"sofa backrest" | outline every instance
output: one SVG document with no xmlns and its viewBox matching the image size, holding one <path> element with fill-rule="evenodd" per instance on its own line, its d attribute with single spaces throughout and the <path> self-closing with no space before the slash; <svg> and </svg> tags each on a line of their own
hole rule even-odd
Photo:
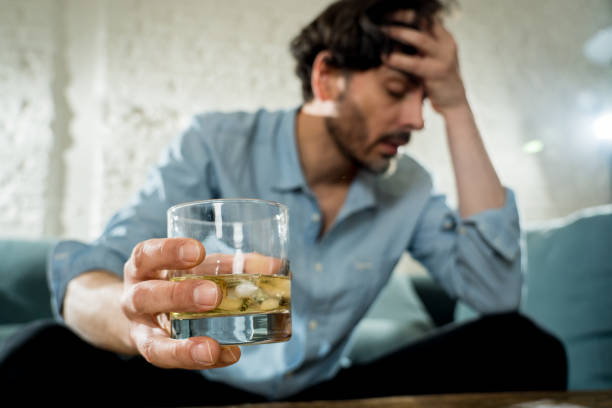
<svg viewBox="0 0 612 408">
<path fill-rule="evenodd" d="M 52 318 L 52 314 L 49 289 L 47 284 L 46 271 L 47 255 L 53 241 L 49 240 L 41 240 L 33 241 L 9 239 L 0 239 L 0 294 L 0 324 L 24 323 L 41 318 Z"/>
<path fill-rule="evenodd" d="M 568 383 L 570 389 L 612 389 L 612 204 L 582 210 L 566 218 L 527 229 L 524 236 L 527 260 L 526 281 L 526 290 L 521 307 L 524 313 L 560 338 L 567 349 L 569 374 Z"/>
</svg>

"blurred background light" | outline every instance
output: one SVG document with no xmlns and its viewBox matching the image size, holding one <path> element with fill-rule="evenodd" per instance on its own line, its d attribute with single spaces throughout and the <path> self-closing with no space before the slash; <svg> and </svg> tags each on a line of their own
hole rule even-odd
<svg viewBox="0 0 612 408">
<path fill-rule="evenodd" d="M 599 31 L 588 40 L 584 46 L 584 54 L 589 61 L 598 65 L 606 67 L 612 67 L 612 26 Z"/>
<path fill-rule="evenodd" d="M 523 146 L 523 151 L 529 154 L 536 154 L 542 151 L 544 147 L 543 141 L 536 139 L 526 142 Z"/>
<path fill-rule="evenodd" d="M 612 141 L 612 112 L 607 112 L 598 117 L 593 124 L 593 129 L 595 134 L 598 139 Z"/>
</svg>

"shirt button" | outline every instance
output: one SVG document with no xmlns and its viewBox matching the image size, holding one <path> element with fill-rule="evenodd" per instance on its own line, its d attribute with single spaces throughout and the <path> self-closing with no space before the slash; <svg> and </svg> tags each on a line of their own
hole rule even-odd
<svg viewBox="0 0 612 408">
<path fill-rule="evenodd" d="M 313 319 L 314 320 L 310 320 L 308 324 L 309 329 L 313 331 L 317 329 L 318 325 L 318 323 L 317 321 Z"/>
<path fill-rule="evenodd" d="M 311 217 L 311 220 L 316 223 L 317 222 L 319 222 L 321 218 L 320 216 L 321 215 L 317 213 L 313 213 Z"/>
<path fill-rule="evenodd" d="M 464 227 L 462 225 L 458 230 L 459 234 L 463 235 L 463 233 L 464 235 L 466 231 Z"/>
<path fill-rule="evenodd" d="M 322 272 L 323 270 L 323 265 L 320 263 L 316 263 L 314 266 L 315 271 L 318 272 Z"/>
</svg>

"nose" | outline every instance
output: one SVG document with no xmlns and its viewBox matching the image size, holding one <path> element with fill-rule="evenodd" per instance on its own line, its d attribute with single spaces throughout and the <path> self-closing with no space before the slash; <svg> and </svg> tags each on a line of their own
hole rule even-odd
<svg viewBox="0 0 612 408">
<path fill-rule="evenodd" d="M 424 128 L 423 107 L 423 92 L 411 92 L 410 94 L 406 95 L 400 107 L 399 117 L 398 119 L 400 128 L 412 130 L 420 130 Z"/>
</svg>

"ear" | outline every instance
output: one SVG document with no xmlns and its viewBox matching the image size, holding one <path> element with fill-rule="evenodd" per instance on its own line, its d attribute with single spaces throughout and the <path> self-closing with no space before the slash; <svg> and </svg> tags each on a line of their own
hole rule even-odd
<svg viewBox="0 0 612 408">
<path fill-rule="evenodd" d="M 335 101 L 342 93 L 346 87 L 345 78 L 341 69 L 332 66 L 329 62 L 332 54 L 326 50 L 318 53 L 313 63 L 311 79 L 311 86 L 315 100 L 324 101 Z"/>
</svg>

